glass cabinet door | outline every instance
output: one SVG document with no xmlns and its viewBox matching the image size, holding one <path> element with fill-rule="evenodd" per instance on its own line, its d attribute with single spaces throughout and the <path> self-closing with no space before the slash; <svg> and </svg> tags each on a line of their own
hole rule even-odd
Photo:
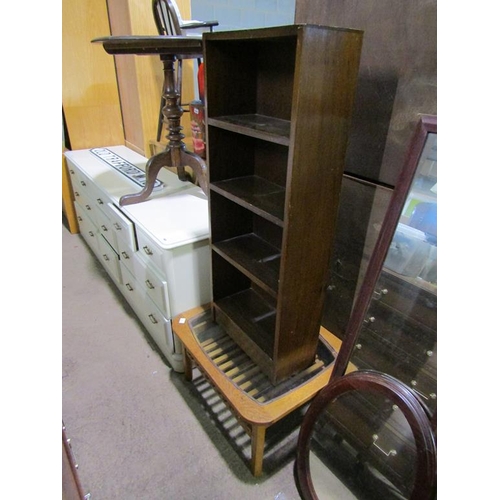
<svg viewBox="0 0 500 500">
<path fill-rule="evenodd" d="M 437 134 L 429 132 L 411 185 L 379 275 L 351 357 L 351 364 L 358 369 L 374 369 L 391 375 L 405 383 L 417 393 L 432 412 L 436 410 L 437 394 L 437 184 Z"/>
<path fill-rule="evenodd" d="M 383 221 L 373 220 L 372 227 L 378 235 L 351 312 L 329 384 L 317 396 L 305 416 L 299 437 L 296 471 L 297 484 L 302 498 L 314 500 L 329 497 L 321 494 L 339 480 L 347 490 L 344 498 L 369 500 L 434 498 L 436 470 L 437 370 L 437 120 L 435 116 L 422 116 L 409 149 L 407 159 L 393 193 Z"/>
</svg>

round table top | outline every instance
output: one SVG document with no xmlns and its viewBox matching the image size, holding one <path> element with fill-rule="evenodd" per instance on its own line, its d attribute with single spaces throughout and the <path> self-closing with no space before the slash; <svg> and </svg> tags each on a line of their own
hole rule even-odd
<svg viewBox="0 0 500 500">
<path fill-rule="evenodd" d="M 148 35 L 133 36 L 109 36 L 93 39 L 91 43 L 102 43 L 107 53 L 115 55 L 120 54 L 151 55 L 171 55 L 180 58 L 195 58 L 202 57 L 203 52 L 202 47 L 202 35 L 182 36 Z"/>
</svg>

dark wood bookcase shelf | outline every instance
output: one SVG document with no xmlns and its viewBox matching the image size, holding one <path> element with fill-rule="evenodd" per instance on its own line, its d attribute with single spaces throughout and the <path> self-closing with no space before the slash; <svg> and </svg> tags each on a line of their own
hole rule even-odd
<svg viewBox="0 0 500 500">
<path fill-rule="evenodd" d="M 212 190 L 243 206 L 270 221 L 282 227 L 284 215 L 285 189 L 262 178 L 257 176 L 244 176 L 214 183 L 210 186 Z"/>
<path fill-rule="evenodd" d="M 277 297 L 281 249 L 273 246 L 255 234 L 251 233 L 223 241 L 212 245 L 213 250 L 223 257 L 245 274 L 273 297 Z"/>
<path fill-rule="evenodd" d="M 204 34 L 207 110 L 207 160 L 209 168 L 213 307 L 214 318 L 266 374 L 274 384 L 312 365 L 317 349 L 326 279 L 338 205 L 348 130 L 355 90 L 363 32 L 355 30 L 304 25 Z"/>
<path fill-rule="evenodd" d="M 226 116 L 208 119 L 208 124 L 214 126 L 224 129 L 282 145 L 288 146 L 290 142 L 290 121 L 258 114 L 248 114 L 244 115 L 240 115 Z"/>
</svg>

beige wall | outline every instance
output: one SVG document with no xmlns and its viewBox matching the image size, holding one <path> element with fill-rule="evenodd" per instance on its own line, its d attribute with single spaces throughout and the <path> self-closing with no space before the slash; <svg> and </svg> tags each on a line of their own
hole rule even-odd
<svg viewBox="0 0 500 500">
<path fill-rule="evenodd" d="M 77 149 L 119 144 L 123 144 L 146 156 L 150 156 L 150 143 L 156 139 L 156 135 L 163 77 L 163 66 L 158 56 L 112 56 L 106 53 L 101 45 L 89 42 L 94 38 L 110 35 L 157 35 L 149 0 L 63 0 L 63 105 L 72 148 Z M 185 61 L 183 75 L 183 102 L 189 102 L 194 96 L 192 61 Z M 177 0 L 183 18 L 190 19 L 190 0 Z M 186 137 L 190 135 L 189 117 L 187 112 L 183 117 L 182 123 Z M 166 141 L 164 132 L 162 142 Z"/>
</svg>

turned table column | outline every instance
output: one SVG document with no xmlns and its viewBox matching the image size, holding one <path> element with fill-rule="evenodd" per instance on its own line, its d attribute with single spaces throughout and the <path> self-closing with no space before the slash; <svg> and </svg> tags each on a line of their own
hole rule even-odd
<svg viewBox="0 0 500 500">
<path fill-rule="evenodd" d="M 113 36 L 96 39 L 92 41 L 103 43 L 104 49 L 110 54 L 159 55 L 163 61 L 164 75 L 163 95 L 165 102 L 163 110 L 163 117 L 168 133 L 167 137 L 168 143 L 165 150 L 151 157 L 145 167 L 146 179 L 144 187 L 140 192 L 122 196 L 119 201 L 120 205 L 128 205 L 145 201 L 150 195 L 159 172 L 164 167 L 173 167 L 177 169 L 179 179 L 185 181 L 190 180 L 184 168 L 188 166 L 192 168 L 196 178 L 206 195 L 208 191 L 208 186 L 205 161 L 194 153 L 187 150 L 183 140 L 185 136 L 182 132 L 181 119 L 183 112 L 180 100 L 180 90 L 181 79 L 175 77 L 175 63 L 176 59 L 198 58 L 202 57 L 202 43 L 201 38 L 190 37 L 148 36 Z"/>
</svg>

